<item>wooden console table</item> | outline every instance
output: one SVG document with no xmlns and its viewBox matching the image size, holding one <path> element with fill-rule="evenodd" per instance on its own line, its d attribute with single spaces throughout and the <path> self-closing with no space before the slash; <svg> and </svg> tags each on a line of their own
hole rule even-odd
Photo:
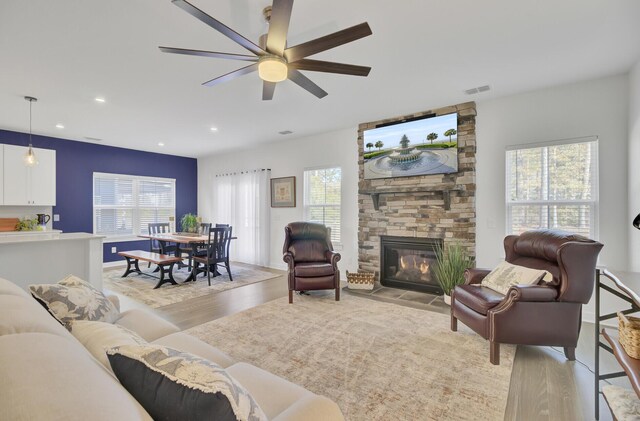
<svg viewBox="0 0 640 421">
<path fill-rule="evenodd" d="M 595 308 L 596 313 L 595 322 L 595 368 L 594 372 L 595 384 L 595 419 L 599 420 L 599 407 L 600 381 L 612 378 L 627 376 L 631 383 L 636 394 L 640 398 L 640 360 L 629 357 L 626 353 L 617 339 L 609 335 L 605 329 L 600 330 L 600 322 L 618 317 L 617 312 L 601 315 L 600 296 L 601 290 L 608 292 L 630 304 L 630 308 L 619 311 L 625 315 L 640 311 L 640 297 L 614 274 L 606 269 L 596 269 Z M 623 370 L 619 372 L 600 374 L 600 366 L 599 361 L 600 347 L 613 354 Z M 627 282 L 635 286 L 640 286 L 640 273 L 634 273 L 616 272 Z M 605 278 L 613 282 L 613 287 L 604 283 Z M 605 339 L 606 343 L 600 340 L 600 334 Z"/>
</svg>

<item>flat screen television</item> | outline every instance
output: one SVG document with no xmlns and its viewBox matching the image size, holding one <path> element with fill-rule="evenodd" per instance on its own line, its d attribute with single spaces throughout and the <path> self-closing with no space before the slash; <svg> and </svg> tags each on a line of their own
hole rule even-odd
<svg viewBox="0 0 640 421">
<path fill-rule="evenodd" d="M 457 113 L 438 116 L 428 116 L 381 125 L 363 132 L 364 140 L 364 179 L 371 179 L 454 173 L 458 172 L 457 123 Z"/>
</svg>

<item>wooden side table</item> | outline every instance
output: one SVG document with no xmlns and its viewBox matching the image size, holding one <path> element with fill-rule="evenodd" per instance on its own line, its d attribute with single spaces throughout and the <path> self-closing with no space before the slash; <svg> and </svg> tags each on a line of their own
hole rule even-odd
<svg viewBox="0 0 640 421">
<path fill-rule="evenodd" d="M 600 300 L 601 291 L 605 291 L 629 303 L 629 308 L 619 311 L 625 315 L 640 311 L 640 297 L 614 274 L 606 269 L 596 269 L 596 275 L 595 296 L 596 300 L 595 305 L 595 368 L 594 372 L 595 384 L 595 419 L 599 420 L 599 407 L 600 381 L 612 378 L 627 376 L 630 381 L 637 396 L 640 397 L 640 360 L 629 357 L 626 353 L 617 339 L 609 335 L 605 329 L 600 330 L 600 322 L 618 317 L 616 312 L 601 315 Z M 604 374 L 600 374 L 600 366 L 599 362 L 600 348 L 613 354 L 624 371 Z M 617 272 L 618 275 L 640 285 L 640 274 L 634 273 Z M 604 281 L 611 281 L 613 286 L 606 285 Z M 600 338 L 601 334 L 606 342 L 602 342 Z"/>
</svg>

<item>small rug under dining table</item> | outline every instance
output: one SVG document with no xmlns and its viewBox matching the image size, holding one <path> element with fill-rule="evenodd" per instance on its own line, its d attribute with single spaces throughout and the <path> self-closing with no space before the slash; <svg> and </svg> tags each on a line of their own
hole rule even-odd
<svg viewBox="0 0 640 421">
<path fill-rule="evenodd" d="M 186 332 L 223 350 L 236 360 L 250 363 L 332 399 L 339 405 L 347 420 L 504 420 L 515 351 L 515 346 L 502 346 L 500 366 L 490 365 L 487 341 L 460 323 L 458 332 L 450 332 L 448 315 L 346 295 L 338 302 L 330 295 L 295 296 L 293 304 L 288 304 L 287 298 L 278 299 L 242 312 L 191 328 Z"/>
<path fill-rule="evenodd" d="M 280 274 L 247 266 L 231 263 L 232 282 L 223 267 L 220 271 L 221 275 L 211 278 L 211 286 L 208 285 L 206 276 L 199 274 L 195 282 L 183 282 L 189 275 L 188 268 L 174 269 L 174 277 L 178 285 L 166 284 L 157 289 L 153 289 L 158 280 L 154 277 L 133 273 L 123 279 L 124 268 L 116 268 L 103 272 L 103 288 L 126 296 L 153 308 L 157 308 L 210 294 L 215 294 L 223 291 L 275 278 Z M 155 276 L 159 273 L 153 273 L 154 266 L 148 269 L 140 261 L 140 267 L 146 273 Z"/>
</svg>

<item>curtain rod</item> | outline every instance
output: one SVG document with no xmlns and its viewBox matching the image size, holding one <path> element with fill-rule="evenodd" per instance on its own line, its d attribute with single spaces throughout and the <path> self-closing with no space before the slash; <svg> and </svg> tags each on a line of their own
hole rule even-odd
<svg viewBox="0 0 640 421">
<path fill-rule="evenodd" d="M 253 172 L 267 171 L 271 171 L 271 169 L 269 168 L 261 168 L 263 169 L 258 169 L 241 171 L 237 172 L 227 173 L 216 174 L 215 177 L 221 177 L 233 175 L 243 174 L 247 174 Z"/>
</svg>

